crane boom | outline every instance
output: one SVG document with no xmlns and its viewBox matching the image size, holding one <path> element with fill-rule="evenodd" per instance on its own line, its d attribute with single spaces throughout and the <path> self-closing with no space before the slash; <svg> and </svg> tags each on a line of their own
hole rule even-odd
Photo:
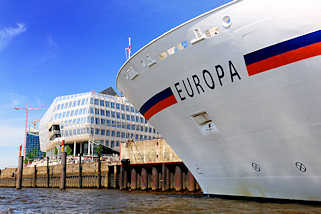
<svg viewBox="0 0 321 214">
<path fill-rule="evenodd" d="M 22 108 L 18 107 L 14 107 L 15 110 L 25 110 L 25 131 L 24 144 L 23 153 L 25 157 L 26 150 L 27 136 L 28 120 L 28 114 L 29 110 L 48 110 L 45 108 L 30 108 L 29 109 L 28 104 L 26 104 L 26 107 Z"/>
</svg>

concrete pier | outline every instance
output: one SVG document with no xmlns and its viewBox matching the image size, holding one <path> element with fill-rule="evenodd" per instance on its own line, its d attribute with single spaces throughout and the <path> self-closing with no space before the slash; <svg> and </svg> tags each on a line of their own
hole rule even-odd
<svg viewBox="0 0 321 214">
<path fill-rule="evenodd" d="M 157 191 L 158 190 L 159 182 L 158 171 L 156 167 L 154 165 L 152 168 L 152 185 L 151 187 L 153 191 Z"/>
<path fill-rule="evenodd" d="M 182 191 L 182 186 L 183 188 L 182 181 L 182 170 L 180 166 L 178 164 L 175 168 L 175 190 L 178 191 Z"/>
<path fill-rule="evenodd" d="M 135 168 L 133 167 L 131 170 L 131 187 L 130 185 L 131 190 L 136 190 L 137 188 L 137 173 Z"/>
<path fill-rule="evenodd" d="M 143 166 L 141 169 L 141 176 L 140 189 L 143 190 L 147 190 L 148 186 L 148 175 L 147 171 Z"/>
</svg>

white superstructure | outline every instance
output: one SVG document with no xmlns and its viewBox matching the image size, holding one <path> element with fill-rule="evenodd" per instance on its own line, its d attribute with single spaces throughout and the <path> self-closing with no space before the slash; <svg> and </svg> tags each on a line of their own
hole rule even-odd
<svg viewBox="0 0 321 214">
<path fill-rule="evenodd" d="M 197 179 L 204 193 L 230 195 L 278 198 L 321 201 L 321 95 L 321 2 L 313 0 L 300 1 L 296 0 L 238 0 L 230 3 L 191 20 L 166 33 L 143 48 L 129 59 L 122 67 L 117 78 L 117 87 L 136 107 L 163 136 Z"/>
</svg>

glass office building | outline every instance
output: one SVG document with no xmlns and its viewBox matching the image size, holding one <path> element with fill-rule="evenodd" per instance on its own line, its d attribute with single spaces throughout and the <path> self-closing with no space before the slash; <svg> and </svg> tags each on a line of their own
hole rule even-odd
<svg viewBox="0 0 321 214">
<path fill-rule="evenodd" d="M 26 154 L 25 154 L 27 158 L 40 158 L 42 157 L 42 153 L 40 149 L 39 134 L 38 132 L 29 132 L 31 131 L 27 132 L 26 141 Z"/>
<path fill-rule="evenodd" d="M 63 139 L 65 143 L 70 145 L 75 155 L 79 153 L 90 154 L 90 145 L 93 141 L 95 145 L 101 144 L 114 150 L 118 151 L 120 147 L 120 143 L 130 139 L 134 140 L 147 140 L 159 138 L 158 132 L 145 121 L 144 117 L 124 97 L 114 96 L 93 92 L 57 97 L 51 105 L 40 121 L 40 146 L 42 151 L 46 151 L 48 156 L 52 156 L 55 148 L 60 144 Z M 59 125 L 61 137 L 50 140 L 49 128 L 53 125 Z"/>
</svg>

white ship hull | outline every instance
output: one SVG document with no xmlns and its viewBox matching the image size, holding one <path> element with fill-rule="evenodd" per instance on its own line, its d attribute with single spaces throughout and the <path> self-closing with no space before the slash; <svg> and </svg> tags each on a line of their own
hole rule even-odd
<svg viewBox="0 0 321 214">
<path fill-rule="evenodd" d="M 236 1 L 196 18 L 170 31 L 143 48 L 124 64 L 117 78 L 117 88 L 148 118 L 150 123 L 158 130 L 188 167 L 199 183 L 204 193 L 226 195 L 291 199 L 321 201 L 321 40 L 321 2 L 314 0 L 299 1 L 251 0 Z M 209 122 L 200 123 L 195 115 L 206 112 Z M 195 39 L 195 29 L 199 29 L 203 34 L 199 39 Z M 168 93 L 159 94 L 166 89 Z"/>
</svg>

